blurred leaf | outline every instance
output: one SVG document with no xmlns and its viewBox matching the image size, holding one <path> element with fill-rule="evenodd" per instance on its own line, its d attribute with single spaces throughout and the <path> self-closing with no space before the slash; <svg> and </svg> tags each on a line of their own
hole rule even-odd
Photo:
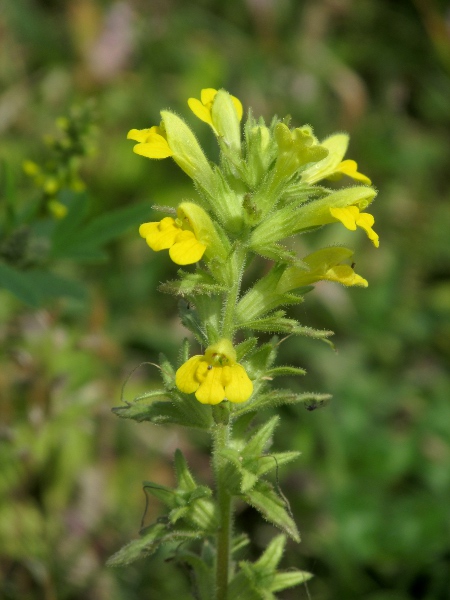
<svg viewBox="0 0 450 600">
<path fill-rule="evenodd" d="M 156 424 L 175 424 L 202 429 L 209 429 L 212 423 L 211 407 L 200 404 L 196 399 L 189 396 L 180 397 L 179 395 L 162 391 L 155 391 L 123 406 L 116 407 L 111 410 L 120 417 L 135 420 L 139 422 L 146 421 L 150 421 Z M 171 398 L 171 401 L 145 401 L 151 397 L 162 397 Z"/>
<path fill-rule="evenodd" d="M 0 286 L 6 289 L 12 293 L 18 298 L 30 306 L 35 307 L 39 306 L 41 299 L 41 295 L 26 273 L 15 269 L 3 263 L 0 263 Z"/>
<path fill-rule="evenodd" d="M 129 207 L 114 210 L 98 217 L 87 223 L 83 223 L 86 214 L 88 201 L 86 196 L 82 196 L 73 203 L 66 217 L 59 221 L 54 231 L 52 240 L 53 244 L 51 254 L 53 258 L 68 258 L 81 261 L 100 260 L 104 259 L 106 255 L 99 247 L 117 237 L 130 227 L 139 224 L 148 217 L 149 207 L 147 203 L 143 203 Z"/>
</svg>

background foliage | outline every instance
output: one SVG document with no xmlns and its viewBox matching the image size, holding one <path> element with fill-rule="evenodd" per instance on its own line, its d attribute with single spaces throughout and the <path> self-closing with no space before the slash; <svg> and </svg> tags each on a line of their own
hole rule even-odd
<svg viewBox="0 0 450 600">
<path fill-rule="evenodd" d="M 199 433 L 188 438 L 180 431 L 121 421 L 111 414 L 127 374 L 142 361 L 156 361 L 159 350 L 173 357 L 184 332 L 175 318 L 175 302 L 156 291 L 157 284 L 175 274 L 168 257 L 149 252 L 134 227 L 125 227 L 151 216 L 151 203 L 174 205 L 189 194 L 190 182 L 169 160 L 156 164 L 133 155 L 126 131 L 156 124 L 163 106 L 188 116 L 186 101 L 203 87 L 224 87 L 263 116 L 292 114 L 294 124 L 312 123 L 319 138 L 341 129 L 351 132 L 350 154 L 381 190 L 373 209 L 382 245 L 375 251 L 365 237 L 340 229 L 341 241 L 356 249 L 357 271 L 371 282 L 368 290 L 346 289 L 323 281 L 297 310 L 297 317 L 307 325 L 335 330 L 336 354 L 318 340 L 288 339 L 282 346 L 282 361 L 309 369 L 303 386 L 335 396 L 327 407 L 310 413 L 299 407 L 285 407 L 274 441 L 278 450 L 296 448 L 304 452 L 291 472 L 280 470 L 281 483 L 303 535 L 301 545 L 289 544 L 283 567 L 296 566 L 316 573 L 308 588 L 312 600 L 436 600 L 448 598 L 450 550 L 450 389 L 447 371 L 450 352 L 450 210 L 448 181 L 450 112 L 450 50 L 448 5 L 442 0 L 310 0 L 194 0 L 117 1 L 101 0 L 3 0 L 0 13 L 0 99 L 2 236 L 11 202 L 20 215 L 43 194 L 22 171 L 23 160 L 44 161 L 43 135 L 59 135 L 55 120 L 94 97 L 97 152 L 84 158 L 80 172 L 88 190 L 74 199 L 73 220 L 87 202 L 86 223 L 79 219 L 81 247 L 103 246 L 96 256 L 39 255 L 43 269 L 76 286 L 36 296 L 31 307 L 6 290 L 0 290 L 0 475 L 0 532 L 1 596 L 8 600 L 189 598 L 188 574 L 180 573 L 171 560 L 176 549 L 124 570 L 106 570 L 104 561 L 138 531 L 145 504 L 140 482 L 146 479 L 172 484 L 172 451 L 181 446 L 201 481 L 209 482 L 208 443 Z M 237 516 L 240 524 L 252 530 L 255 558 L 276 532 L 249 509 Z M 152 367 L 143 365 L 127 383 L 126 398 L 155 386 Z M 297 241 L 300 252 L 327 244 L 327 229 Z M 204 148 L 214 156 L 214 142 L 207 127 L 191 118 Z M 53 239 L 51 220 L 39 216 L 38 230 Z M 128 220 L 114 230 L 113 214 L 124 209 Z M 153 521 L 160 508 L 152 500 L 144 519 Z M 283 598 L 307 597 L 307 591 L 292 590 Z M 11 266 L 2 246 L 2 273 Z M 109 217 L 112 221 L 93 226 L 95 219 Z"/>
</svg>

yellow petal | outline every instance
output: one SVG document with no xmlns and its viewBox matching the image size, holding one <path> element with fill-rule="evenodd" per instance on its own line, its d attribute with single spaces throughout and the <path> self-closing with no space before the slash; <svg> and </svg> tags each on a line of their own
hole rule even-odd
<svg viewBox="0 0 450 600">
<path fill-rule="evenodd" d="M 200 94 L 202 104 L 206 106 L 211 105 L 217 93 L 217 90 L 212 88 L 205 88 L 201 90 L 201 96 Z M 208 107 L 211 108 L 211 106 Z"/>
<path fill-rule="evenodd" d="M 367 287 L 369 282 L 354 272 L 354 270 L 348 265 L 337 265 L 327 271 L 323 278 L 330 281 L 335 281 L 347 286 L 358 286 Z"/>
<path fill-rule="evenodd" d="M 212 404 L 212 405 L 220 403 L 225 397 L 225 391 L 222 382 L 222 367 L 217 367 L 209 365 L 204 381 L 200 385 L 195 394 L 197 399 L 204 404 Z"/>
<path fill-rule="evenodd" d="M 225 391 L 226 398 L 231 402 L 236 403 L 240 403 L 248 400 L 253 392 L 253 385 L 244 368 L 240 364 L 235 364 L 231 366 L 222 368 L 225 372 L 223 378 L 226 380 Z M 227 374 L 226 369 L 230 369 Z"/>
<path fill-rule="evenodd" d="M 160 132 L 159 130 L 160 128 L 156 126 L 153 126 L 150 128 L 140 130 L 134 129 L 130 130 L 127 135 L 127 139 L 130 139 L 142 143 L 146 142 L 149 135 L 156 133 L 159 134 Z"/>
<path fill-rule="evenodd" d="M 192 393 L 196 391 L 200 385 L 196 378 L 196 373 L 201 362 L 205 362 L 203 356 L 199 355 L 196 355 L 192 357 L 177 370 L 175 382 L 179 390 L 185 393 Z"/>
<path fill-rule="evenodd" d="M 242 120 L 243 112 L 243 108 L 242 104 L 239 99 L 233 96 L 231 96 L 231 98 L 232 100 L 238 116 L 239 120 Z"/>
<path fill-rule="evenodd" d="M 203 105 L 198 99 L 194 98 L 188 98 L 188 104 L 193 113 L 201 120 L 212 126 L 213 126 L 211 115 L 211 110 Z"/>
<path fill-rule="evenodd" d="M 201 259 L 206 249 L 206 246 L 198 241 L 192 231 L 184 230 L 179 232 L 174 243 L 170 249 L 169 254 L 171 259 L 177 264 L 182 265 L 193 264 Z"/>
<path fill-rule="evenodd" d="M 352 230 L 356 230 L 356 219 L 359 215 L 359 209 L 354 206 L 350 206 L 343 208 L 330 208 L 330 212 L 332 216 L 341 222 L 347 229 Z"/>
<path fill-rule="evenodd" d="M 379 237 L 376 233 L 372 228 L 374 222 L 374 218 L 371 214 L 367 213 L 360 213 L 356 220 L 356 225 L 357 225 L 366 231 L 368 237 L 373 243 L 375 247 L 379 248 Z"/>
<path fill-rule="evenodd" d="M 357 165 L 356 161 L 352 160 L 344 160 L 337 166 L 336 172 L 344 174 L 350 177 L 355 180 L 360 181 L 368 185 L 371 185 L 371 181 L 368 177 L 357 171 Z"/>
<path fill-rule="evenodd" d="M 172 247 L 180 232 L 180 228 L 176 226 L 173 218 L 169 217 L 166 217 L 157 224 L 157 228 L 152 228 L 146 237 L 146 241 L 152 250 L 157 251 L 167 249 Z"/>
<path fill-rule="evenodd" d="M 159 227 L 159 222 L 148 222 L 140 225 L 139 230 L 139 235 L 144 238 L 153 233 L 154 233 L 159 230 L 158 225 Z"/>
<path fill-rule="evenodd" d="M 138 144 L 133 147 L 133 150 L 136 154 L 144 156 L 148 158 L 157 159 L 163 159 L 172 156 L 173 154 L 166 139 L 162 136 L 156 133 L 152 133 L 146 137 L 146 141 Z"/>
</svg>

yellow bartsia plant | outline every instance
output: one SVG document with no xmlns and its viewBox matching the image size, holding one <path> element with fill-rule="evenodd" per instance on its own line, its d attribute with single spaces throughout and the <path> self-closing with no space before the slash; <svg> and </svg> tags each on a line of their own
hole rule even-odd
<svg viewBox="0 0 450 600">
<path fill-rule="evenodd" d="M 156 423 L 184 425 L 210 432 L 213 443 L 214 490 L 196 483 L 179 450 L 175 457 L 177 485 L 173 490 L 157 484 L 149 484 L 147 489 L 168 506 L 168 516 L 142 531 L 142 537 L 119 551 L 109 562 L 118 566 L 153 551 L 161 544 L 175 540 L 185 547 L 194 540 L 204 540 L 199 554 L 179 559 L 193 565 L 196 580 L 195 587 L 201 600 L 253 600 L 257 597 L 274 599 L 277 591 L 305 583 L 312 575 L 301 570 L 278 571 L 286 535 L 299 542 L 299 534 L 284 497 L 265 479 L 266 473 L 296 458 L 297 451 L 267 454 L 278 416 L 261 423 L 262 409 L 285 403 L 307 403 L 308 407 L 324 405 L 326 395 L 270 389 L 275 376 L 305 374 L 303 368 L 275 365 L 278 341 L 266 334 L 291 334 L 325 338 L 332 333 L 315 331 L 288 317 L 281 308 L 301 302 L 303 294 L 320 281 L 336 282 L 348 287 L 368 287 L 367 279 L 356 273 L 351 258 L 354 251 L 337 245 L 313 250 L 300 257 L 281 244 L 288 238 L 322 227 L 339 223 L 352 231 L 361 228 L 377 248 L 380 241 L 373 228 L 374 216 L 366 210 L 377 194 L 368 177 L 359 172 L 356 161 L 344 158 L 350 138 L 341 132 L 319 142 L 310 126 L 289 127 L 289 120 L 274 119 L 269 126 L 249 113 L 242 127 L 243 103 L 226 91 L 206 88 L 187 101 L 195 116 L 210 126 L 219 143 L 220 159 L 218 166 L 209 162 L 188 124 L 170 111 L 161 111 L 161 125 L 129 132 L 128 137 L 136 142 L 134 152 L 151 160 L 171 157 L 193 181 L 196 199 L 180 201 L 175 213 L 142 224 L 139 232 L 153 251 L 167 250 L 175 263 L 189 268 L 179 271 L 176 279 L 162 284 L 161 290 L 179 296 L 181 322 L 191 335 L 183 343 L 176 367 L 161 355 L 160 364 L 163 386 L 115 410 L 119 416 Z M 244 562 L 239 569 L 232 563 L 233 511 L 236 497 L 252 506 L 280 531 L 256 563 Z M 265 269 L 265 275 L 243 289 L 244 273 L 255 253 L 272 261 Z M 325 187 L 326 182 L 345 177 L 353 183 L 348 187 Z M 191 343 L 198 343 L 199 351 L 191 353 Z M 253 415 L 258 424 L 246 429 Z M 333 229 L 338 239 L 339 227 Z"/>
</svg>

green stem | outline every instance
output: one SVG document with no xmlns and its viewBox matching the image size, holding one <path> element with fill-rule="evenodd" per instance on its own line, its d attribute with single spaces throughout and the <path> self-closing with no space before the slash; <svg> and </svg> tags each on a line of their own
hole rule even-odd
<svg viewBox="0 0 450 600">
<path fill-rule="evenodd" d="M 217 535 L 216 558 L 216 600 L 227 600 L 228 583 L 229 577 L 230 555 L 232 520 L 232 499 L 226 488 L 224 480 L 224 471 L 225 461 L 220 455 L 221 450 L 227 447 L 230 433 L 230 427 L 228 423 L 228 402 L 223 405 L 218 405 L 214 407 L 214 414 L 216 422 L 213 432 L 214 440 L 213 463 L 214 471 L 216 482 L 216 490 L 219 513 L 219 527 Z"/>
<path fill-rule="evenodd" d="M 222 337 L 232 340 L 235 327 L 235 309 L 239 297 L 243 267 L 245 262 L 246 254 L 246 250 L 243 246 L 237 248 L 234 254 L 232 267 L 233 271 L 233 283 L 226 297 L 222 325 Z"/>
</svg>

